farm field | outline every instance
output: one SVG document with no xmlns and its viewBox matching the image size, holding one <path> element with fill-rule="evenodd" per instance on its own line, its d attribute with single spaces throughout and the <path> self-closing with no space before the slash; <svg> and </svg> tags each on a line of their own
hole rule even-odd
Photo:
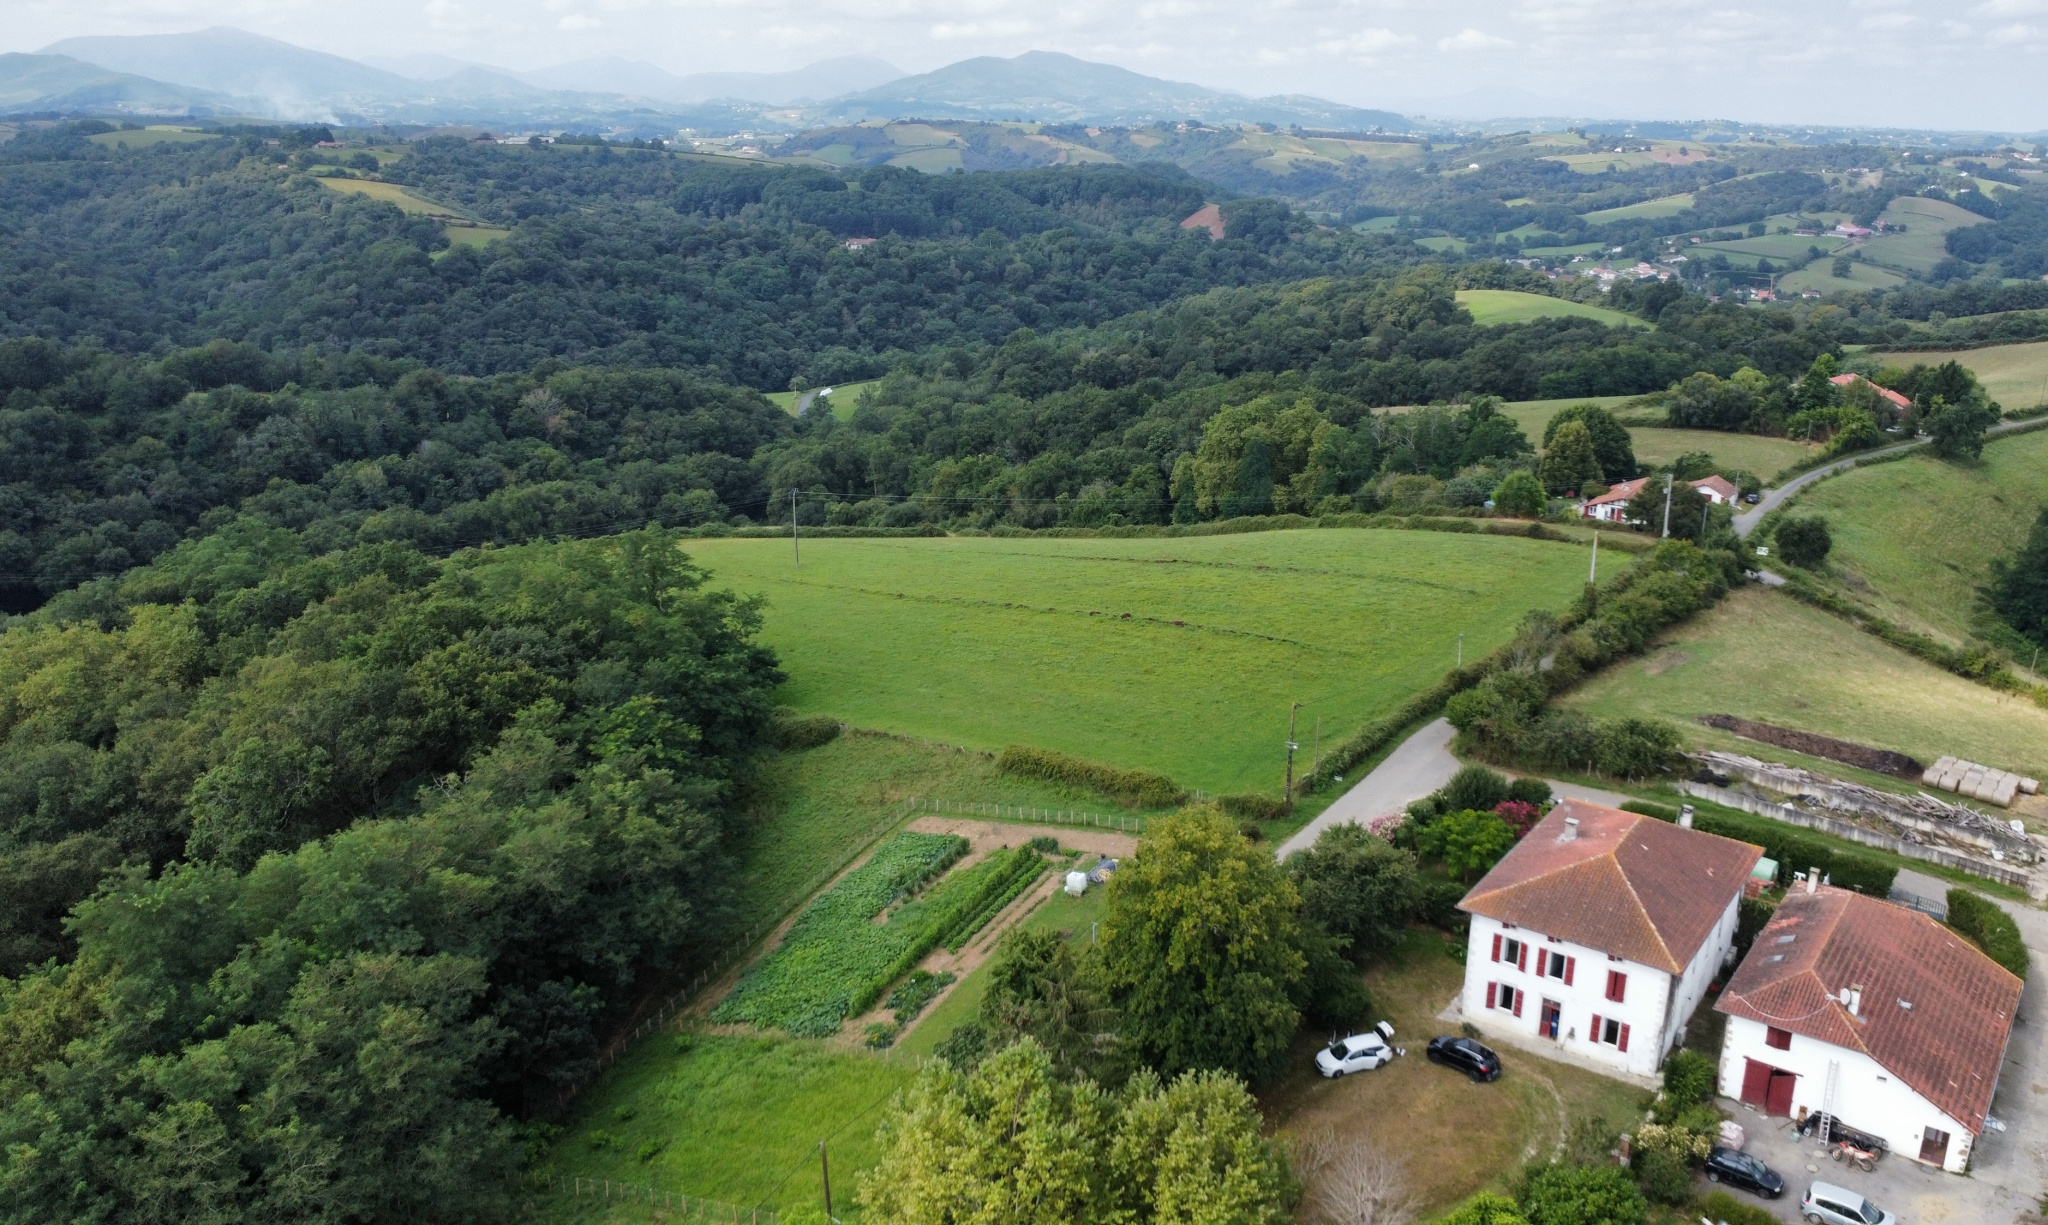
<svg viewBox="0 0 2048 1225">
<path fill-rule="evenodd" d="M 1867 260 L 1911 272 L 1929 272 L 1946 256 L 1945 235 L 1955 228 L 1984 223 L 1987 219 L 1947 202 L 1919 197 L 1900 197 L 1893 200 L 1879 217 L 1889 226 L 1903 225 L 1907 229 L 1902 233 L 1887 232 L 1862 242 L 1860 248 Z"/>
<path fill-rule="evenodd" d="M 1907 278 L 1900 274 L 1864 261 L 1851 261 L 1849 277 L 1843 278 L 1833 275 L 1831 260 L 1815 262 L 1780 278 L 1778 283 L 1782 290 L 1797 292 L 1810 289 L 1822 293 L 1879 288 L 1891 288 L 1904 283 Z"/>
<path fill-rule="evenodd" d="M 443 229 L 452 246 L 481 246 L 510 236 L 511 230 L 493 227 L 448 225 Z"/>
<path fill-rule="evenodd" d="M 1541 160 L 1561 162 L 1576 174 L 1598 174 L 1613 170 L 1621 171 L 1642 169 L 1661 164 L 1661 159 L 1651 153 L 1636 152 L 1618 153 L 1597 150 L 1595 152 L 1549 155 Z"/>
<path fill-rule="evenodd" d="M 600 1178 L 777 1211 L 823 1203 L 818 1142 L 829 1144 L 835 1213 L 846 1220 L 858 1220 L 857 1174 L 880 1159 L 874 1136 L 883 1104 L 916 1074 L 912 1065 L 811 1040 L 778 1037 L 695 1034 L 654 1036 L 632 1048 L 581 1100 L 547 1159 L 546 1171 L 564 1177 Z M 653 1221 L 649 1209 L 548 1196 L 534 1199 L 540 1220 L 554 1224 Z"/>
<path fill-rule="evenodd" d="M 791 678 L 779 701 L 868 726 L 990 750 L 1019 742 L 1171 775 L 1183 784 L 1219 793 L 1280 788 L 1289 703 L 1299 702 L 1303 734 L 1320 718 L 1322 741 L 1333 742 L 1437 679 L 1454 662 L 1461 631 L 1469 658 L 1493 649 L 1531 607 L 1559 608 L 1579 590 L 1587 558 L 1575 547 L 1511 538 L 1345 529 L 1163 539 L 818 539 L 805 543 L 799 573 L 787 541 L 703 539 L 688 548 L 719 584 L 767 596 L 764 640 L 778 651 Z"/>
<path fill-rule="evenodd" d="M 430 203 L 415 196 L 399 185 L 377 181 L 341 178 L 318 178 L 317 182 L 330 189 L 342 192 L 362 195 L 396 205 L 407 213 L 445 215 L 451 210 Z"/>
<path fill-rule="evenodd" d="M 1730 241 L 1698 244 L 1697 250 L 1703 252 L 1710 251 L 1758 257 L 1781 261 L 1808 255 L 1811 247 L 1817 247 L 1825 254 L 1831 254 L 1846 245 L 1848 240 L 1828 235 L 1766 234 L 1762 236 Z"/>
<path fill-rule="evenodd" d="M 1990 395 L 2007 410 L 2025 410 L 2048 404 L 2048 340 L 1967 350 L 1882 353 L 1873 355 L 1886 365 L 1909 366 L 1918 363 L 1934 365 L 1954 359 L 1976 374 Z"/>
<path fill-rule="evenodd" d="M 221 138 L 218 133 L 170 125 L 150 125 L 139 130 L 126 130 L 101 133 L 85 138 L 90 142 L 106 148 L 126 147 L 130 149 L 141 149 L 168 143 L 188 143 Z"/>
<path fill-rule="evenodd" d="M 1823 514 L 1833 531 L 1835 546 L 1827 568 L 1844 578 L 1848 595 L 1869 602 L 1879 614 L 1959 643 L 1968 640 L 1978 603 L 1976 590 L 1990 579 L 1992 561 L 2012 555 L 2023 545 L 2042 504 L 2048 504 L 2048 430 L 1993 441 L 1984 448 L 1982 465 L 1965 467 L 1924 455 L 1851 471 L 1812 486 L 1796 499 L 1800 510 Z"/>
<path fill-rule="evenodd" d="M 1416 245 L 1438 252 L 1463 253 L 1469 245 L 1466 240 L 1448 236 L 1438 236 L 1416 239 Z"/>
<path fill-rule="evenodd" d="M 1561 258 L 1571 256 L 1591 254 L 1602 249 L 1602 244 L 1594 242 L 1590 243 L 1551 247 L 1524 247 L 1522 253 L 1527 256 L 1546 258 Z"/>
<path fill-rule="evenodd" d="M 1641 202 L 1631 205 L 1580 214 L 1581 218 L 1591 225 L 1600 225 L 1616 221 L 1638 219 L 1657 219 L 1676 215 L 1692 207 L 1695 199 L 1694 193 L 1684 193 Z"/>
<path fill-rule="evenodd" d="M 1957 677 L 1889 646 L 1833 616 L 1779 594 L 1747 587 L 1664 636 L 1649 655 L 1607 668 L 1560 702 L 1595 717 L 1648 716 L 1673 720 L 1690 740 L 1754 753 L 1757 747 L 1691 722 L 1698 713 L 1726 713 L 1904 752 L 1927 762 L 1947 753 L 2032 773 L 2048 769 L 2048 710 Z"/>
<path fill-rule="evenodd" d="M 1644 464 L 1668 464 L 1679 455 L 1691 451 L 1706 451 L 1721 463 L 1748 470 L 1766 482 L 1783 469 L 1816 453 L 1816 446 L 1781 438 L 1715 431 L 1638 427 L 1630 430 L 1637 459 Z"/>
<path fill-rule="evenodd" d="M 1258 1095 L 1269 1122 L 1281 1132 L 1304 1138 L 1325 1131 L 1368 1138 L 1376 1149 L 1403 1163 L 1423 1221 L 1482 1189 L 1507 1187 L 1527 1160 L 1549 1158 L 1563 1142 L 1562 1128 L 1581 1118 L 1599 1117 L 1618 1130 L 1639 1117 L 1649 1094 L 1620 1081 L 1500 1046 L 1504 1075 L 1486 1086 L 1428 1062 L 1422 1050 L 1429 1036 L 1446 1030 L 1436 1016 L 1462 985 L 1462 963 L 1448 956 L 1449 936 L 1412 928 L 1398 954 L 1365 975 L 1374 1005 L 1373 1019 L 1389 1019 L 1408 1055 L 1376 1071 L 1329 1081 L 1315 1074 L 1310 1063 L 1319 1035 L 1299 1035 L 1286 1072 Z"/>
<path fill-rule="evenodd" d="M 881 380 L 869 380 L 860 382 L 835 385 L 829 389 L 829 395 L 821 389 L 819 395 L 825 395 L 835 418 L 842 420 L 850 419 L 861 392 L 868 388 L 878 385 Z M 791 391 L 778 391 L 762 393 L 785 412 L 795 415 L 797 403 L 803 393 Z"/>
<path fill-rule="evenodd" d="M 1621 312 L 1544 295 L 1506 290 L 1458 290 L 1456 300 L 1470 312 L 1480 325 L 1519 323 L 1546 317 L 1573 317 L 1593 319 L 1612 326 L 1651 327 L 1644 320 Z"/>
</svg>

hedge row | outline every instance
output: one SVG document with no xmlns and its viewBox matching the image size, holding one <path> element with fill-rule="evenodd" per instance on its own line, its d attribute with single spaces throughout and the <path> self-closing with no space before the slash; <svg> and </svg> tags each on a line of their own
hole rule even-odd
<svg viewBox="0 0 2048 1225">
<path fill-rule="evenodd" d="M 1287 816 L 1288 808 L 1285 800 L 1260 794 L 1245 793 L 1221 796 L 1215 801 L 1227 816 L 1240 820 L 1278 820 Z"/>
<path fill-rule="evenodd" d="M 1980 947 L 1990 958 L 2022 979 L 2026 977 L 2029 965 L 2029 955 L 2014 919 L 2001 908 L 1977 894 L 1960 888 L 1951 888 L 1947 893 L 1948 925 Z"/>
<path fill-rule="evenodd" d="M 1180 804 L 1188 794 L 1173 779 L 1155 772 L 1121 768 L 1088 761 L 1055 751 L 1013 745 L 1005 748 L 995 761 L 998 772 L 1095 790 L 1131 807 L 1167 807 Z"/>
<path fill-rule="evenodd" d="M 772 729 L 776 746 L 785 751 L 800 751 L 819 747 L 837 738 L 843 729 L 839 720 L 829 715 L 805 715 L 779 709 L 774 715 Z"/>
<path fill-rule="evenodd" d="M 1874 615 L 1821 585 L 1808 574 L 1796 572 L 1788 575 L 1783 590 L 1803 602 L 1848 620 L 1854 626 L 1896 647 L 1948 671 L 2001 691 L 2025 695 L 2041 706 L 2048 706 L 2048 687 L 2029 684 L 2016 676 L 1996 653 L 1987 647 L 1957 648 Z"/>
</svg>

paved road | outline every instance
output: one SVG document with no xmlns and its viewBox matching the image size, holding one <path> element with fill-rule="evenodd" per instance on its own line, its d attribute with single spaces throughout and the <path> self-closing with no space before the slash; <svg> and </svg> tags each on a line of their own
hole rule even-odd
<svg viewBox="0 0 2048 1225">
<path fill-rule="evenodd" d="M 1400 813 L 1411 802 L 1444 787 L 1463 765 L 1448 749 L 1455 732 L 1445 719 L 1439 717 L 1404 741 L 1383 762 L 1337 799 L 1332 805 L 1278 848 L 1279 858 L 1310 847 L 1326 828 L 1339 823 L 1365 824 L 1378 817 Z M 1561 798 L 1575 798 L 1617 807 L 1633 797 L 1598 789 L 1550 780 L 1551 791 Z"/>
<path fill-rule="evenodd" d="M 1910 450 L 1927 444 L 1926 440 L 1921 439 L 1862 453 L 1824 466 L 1803 474 L 1781 487 L 1767 491 L 1756 506 L 1734 517 L 1734 527 L 1740 537 L 1747 537 L 1769 511 L 1781 505 L 1802 489 L 1825 477 L 1865 461 Z M 2003 422 L 1986 430 L 1987 438 L 2040 426 L 2039 420 Z"/>
<path fill-rule="evenodd" d="M 1339 823 L 1364 824 L 1377 817 L 1401 812 L 1407 804 L 1442 788 L 1462 766 L 1448 748 L 1456 731 L 1441 717 L 1412 735 L 1375 768 L 1278 849 L 1280 858 L 1311 846 L 1326 828 Z"/>
</svg>

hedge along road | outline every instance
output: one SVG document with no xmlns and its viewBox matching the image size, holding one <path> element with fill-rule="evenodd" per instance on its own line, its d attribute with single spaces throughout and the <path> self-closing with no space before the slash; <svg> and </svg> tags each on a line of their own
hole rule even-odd
<svg viewBox="0 0 2048 1225">
<path fill-rule="evenodd" d="M 1778 488 L 1767 491 L 1755 507 L 1734 517 L 1733 523 L 1738 536 L 1747 537 L 1767 513 L 1781 505 L 1802 489 L 1821 479 L 1865 462 L 1900 454 L 1927 445 L 1930 440 L 1916 439 L 1832 462 L 1801 475 Z M 2044 423 L 2040 418 L 2000 423 L 1985 430 L 1987 439 L 2007 434 L 2042 428 Z"/>
</svg>

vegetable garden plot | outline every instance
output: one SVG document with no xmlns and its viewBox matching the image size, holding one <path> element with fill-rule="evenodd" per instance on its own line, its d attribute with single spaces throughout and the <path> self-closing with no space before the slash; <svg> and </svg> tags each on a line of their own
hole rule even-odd
<svg viewBox="0 0 2048 1225">
<path fill-rule="evenodd" d="M 964 855 L 969 843 L 959 836 L 904 832 L 885 844 L 872 858 L 807 907 L 772 954 L 754 967 L 712 1014 L 712 1020 L 777 1027 L 797 1036 L 822 1037 L 835 1033 L 846 1016 L 864 1012 L 898 979 L 937 945 L 964 941 L 1043 870 L 1043 859 L 1028 848 L 998 852 L 970 868 L 948 876 L 918 897 L 918 890 Z"/>
</svg>

